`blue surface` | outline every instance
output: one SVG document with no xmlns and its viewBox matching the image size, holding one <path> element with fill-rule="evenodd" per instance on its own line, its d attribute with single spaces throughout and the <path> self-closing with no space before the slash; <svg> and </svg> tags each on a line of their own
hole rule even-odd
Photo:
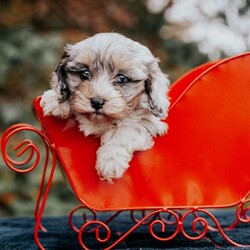
<svg viewBox="0 0 250 250">
<path fill-rule="evenodd" d="M 163 242 L 155 240 L 148 232 L 148 226 L 142 226 L 126 238 L 124 242 L 120 243 L 115 249 L 215 249 L 215 246 L 211 243 L 204 239 L 193 241 L 188 240 L 180 234 L 171 241 Z M 33 236 L 33 232 L 34 222 L 33 218 L 28 218 L 4 218 L 0 219 L 0 249 L 37 249 Z M 46 233 L 39 233 L 39 238 L 46 249 L 64 249 L 62 250 L 72 249 L 76 250 L 81 249 L 78 242 L 78 235 L 74 232 L 70 228 L 66 217 L 48 217 L 43 219 L 43 225 L 47 228 L 48 232 Z M 232 239 L 243 244 L 250 243 L 250 223 L 246 224 L 240 224 L 238 227 L 231 231 L 226 232 Z M 112 232 L 116 231 L 125 230 L 132 227 L 133 224 L 128 213 L 122 213 L 110 226 Z M 210 237 L 222 247 L 221 249 L 236 249 L 221 237 L 219 233 L 213 233 L 215 232 L 207 234 Z M 86 234 L 84 239 L 89 249 L 100 249 L 108 245 L 102 245 L 98 244 L 92 234 Z M 216 216 L 222 225 L 228 225 L 229 221 L 233 219 L 234 215 L 232 212 L 226 212 L 224 213 L 220 213 Z M 76 224 L 81 224 L 81 217 L 76 217 L 74 220 Z M 114 242 L 117 238 L 117 234 L 113 233 L 110 242 Z M 172 229 L 170 227 L 167 234 L 160 234 L 162 237 L 170 234 Z M 186 232 L 193 234 L 189 228 Z"/>
</svg>

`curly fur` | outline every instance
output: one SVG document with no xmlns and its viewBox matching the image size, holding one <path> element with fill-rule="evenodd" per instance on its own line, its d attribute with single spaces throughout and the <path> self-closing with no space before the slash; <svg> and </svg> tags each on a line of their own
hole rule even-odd
<svg viewBox="0 0 250 250">
<path fill-rule="evenodd" d="M 101 33 L 75 44 L 66 46 L 64 54 L 59 65 L 53 74 L 51 82 L 51 89 L 44 93 L 41 100 L 41 104 L 45 115 L 51 115 L 65 119 L 74 115 L 79 124 L 79 128 L 85 136 L 92 135 L 100 137 L 102 143 L 97 151 L 96 169 L 101 178 L 110 182 L 116 178 L 120 178 L 129 166 L 134 151 L 150 149 L 154 145 L 153 137 L 164 134 L 167 130 L 167 124 L 161 120 L 166 118 L 169 101 L 167 97 L 169 82 L 166 76 L 161 71 L 158 65 L 158 61 L 146 47 L 126 37 L 116 33 Z"/>
</svg>

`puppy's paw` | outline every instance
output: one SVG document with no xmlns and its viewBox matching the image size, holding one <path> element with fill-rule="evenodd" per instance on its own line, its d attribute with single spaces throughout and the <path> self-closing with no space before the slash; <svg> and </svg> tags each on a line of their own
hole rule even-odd
<svg viewBox="0 0 250 250">
<path fill-rule="evenodd" d="M 103 146 L 99 148 L 97 152 L 97 156 L 96 169 L 101 180 L 105 180 L 109 182 L 109 183 L 113 183 L 113 179 L 121 178 L 125 171 L 128 169 L 129 165 L 128 163 L 131 158 L 131 157 L 127 151 L 123 148 L 122 147 L 114 148 Z"/>
<path fill-rule="evenodd" d="M 57 107 L 58 109 L 59 104 L 57 96 L 57 93 L 53 90 L 47 90 L 49 91 L 45 91 L 41 99 L 40 104 L 43 109 L 44 115 L 52 115 L 52 113 Z"/>
<path fill-rule="evenodd" d="M 44 93 L 41 99 L 40 104 L 43 109 L 44 115 L 51 115 L 62 118 L 66 118 L 69 117 L 70 113 L 70 107 L 68 103 L 67 102 L 59 103 L 58 98 L 57 92 L 53 90 L 49 90 L 45 92 Z"/>
<path fill-rule="evenodd" d="M 163 135 L 167 132 L 168 128 L 167 124 L 165 122 L 159 121 L 155 124 L 156 126 L 155 128 L 158 136 L 162 136 Z"/>
</svg>

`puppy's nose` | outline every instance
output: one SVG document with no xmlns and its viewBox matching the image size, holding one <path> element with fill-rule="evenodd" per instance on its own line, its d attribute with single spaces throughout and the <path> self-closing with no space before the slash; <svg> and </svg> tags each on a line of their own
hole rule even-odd
<svg viewBox="0 0 250 250">
<path fill-rule="evenodd" d="M 91 106 L 95 109 L 98 110 L 102 108 L 105 102 L 105 100 L 100 98 L 94 97 L 90 99 Z"/>
</svg>

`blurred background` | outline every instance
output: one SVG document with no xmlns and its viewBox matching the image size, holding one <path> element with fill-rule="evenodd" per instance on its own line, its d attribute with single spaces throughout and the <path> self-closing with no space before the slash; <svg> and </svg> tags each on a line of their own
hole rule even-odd
<svg viewBox="0 0 250 250">
<path fill-rule="evenodd" d="M 160 66 L 164 72 L 168 74 L 172 82 L 192 68 L 205 62 L 238 54 L 250 50 L 250 0 L 146 0 L 42 0 L 0 0 L 0 136 L 7 127 L 18 122 L 31 124 L 40 128 L 32 112 L 32 102 L 35 97 L 42 94 L 49 86 L 51 74 L 55 69 L 59 61 L 66 43 L 73 43 L 99 32 L 119 32 L 149 47 L 153 54 L 161 60 Z M 41 175 L 41 167 L 29 174 L 22 175 L 16 174 L 8 169 L 0 156 L 0 216 L 32 215 Z M 68 214 L 73 205 L 77 203 L 60 173 L 57 169 L 45 214 L 50 215 L 61 215 Z"/>
</svg>

